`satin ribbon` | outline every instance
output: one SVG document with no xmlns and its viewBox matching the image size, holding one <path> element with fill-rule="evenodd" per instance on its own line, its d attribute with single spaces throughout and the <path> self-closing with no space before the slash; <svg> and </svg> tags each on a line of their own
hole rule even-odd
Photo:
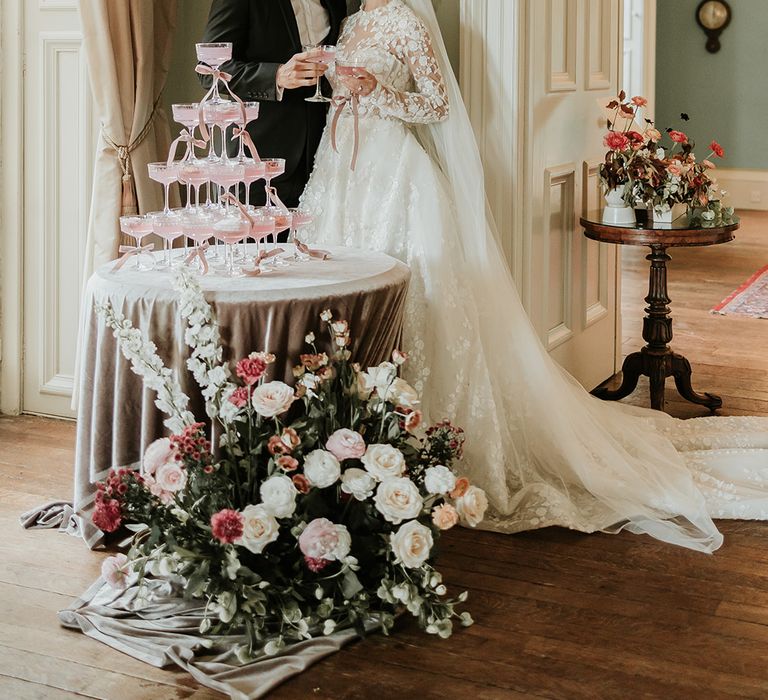
<svg viewBox="0 0 768 700">
<path fill-rule="evenodd" d="M 187 160 L 190 155 L 194 155 L 192 150 L 194 146 L 201 148 L 205 147 L 208 142 L 201 139 L 195 139 L 191 132 L 186 129 L 182 129 L 178 138 L 173 141 L 170 147 L 167 163 L 170 167 L 175 161 L 176 149 L 180 143 L 185 142 L 186 144 L 186 151 L 183 160 Z"/>
<path fill-rule="evenodd" d="M 236 126 L 233 135 L 235 138 L 239 138 L 244 141 L 245 145 L 249 150 L 254 161 L 261 163 L 261 159 L 252 139 L 245 127 Z"/>
<path fill-rule="evenodd" d="M 209 269 L 209 265 L 205 255 L 205 252 L 210 248 L 210 243 L 206 242 L 195 247 L 185 260 L 185 264 L 190 265 L 198 257 L 200 261 L 203 269 L 202 275 L 208 274 Z"/>
<path fill-rule="evenodd" d="M 249 238 L 259 239 L 253 234 L 254 220 L 243 204 L 235 197 L 230 193 L 225 193 L 220 200 L 224 203 L 229 202 L 237 207 L 242 215 L 249 221 L 250 225 Z M 257 276 L 261 274 L 259 267 L 260 263 L 266 259 L 285 252 L 284 249 L 278 247 L 269 252 L 261 251 L 259 255 L 254 258 L 254 263 L 256 267 L 252 269 L 243 268 L 243 272 L 248 276 Z M 265 238 L 265 235 L 260 238 Z"/>
<path fill-rule="evenodd" d="M 112 269 L 113 272 L 122 268 L 131 257 L 150 252 L 154 250 L 155 244 L 151 243 L 144 246 L 132 246 L 122 245 L 119 247 L 119 251 L 122 255 L 116 262 L 116 263 Z"/>
<path fill-rule="evenodd" d="M 295 244 L 298 251 L 303 254 L 315 259 L 324 260 L 328 260 L 331 256 L 330 252 L 320 249 L 312 249 L 297 239 L 295 239 Z"/>
<path fill-rule="evenodd" d="M 204 106 L 208 102 L 215 92 L 219 81 L 223 84 L 227 92 L 232 98 L 239 105 L 243 124 L 246 124 L 246 112 L 244 102 L 229 88 L 229 82 L 232 78 L 232 75 L 218 69 L 214 69 L 209 66 L 202 64 L 198 64 L 195 69 L 196 73 L 203 75 L 208 75 L 212 76 L 212 85 L 199 104 L 199 117 L 201 133 L 207 144 L 211 138 L 204 117 Z"/>
<path fill-rule="evenodd" d="M 357 95 L 353 94 L 348 96 L 336 96 L 332 98 L 331 103 L 336 109 L 332 120 L 331 131 L 331 141 L 334 151 L 338 154 L 337 141 L 337 129 L 339 120 L 343 111 L 347 104 L 350 104 L 353 116 L 354 124 L 354 142 L 352 159 L 350 166 L 350 170 L 354 172 L 356 167 L 359 149 L 359 99 Z"/>
<path fill-rule="evenodd" d="M 272 186 L 267 189 L 268 193 L 271 204 L 283 210 L 289 211 L 289 209 L 278 196 L 277 189 Z"/>
</svg>

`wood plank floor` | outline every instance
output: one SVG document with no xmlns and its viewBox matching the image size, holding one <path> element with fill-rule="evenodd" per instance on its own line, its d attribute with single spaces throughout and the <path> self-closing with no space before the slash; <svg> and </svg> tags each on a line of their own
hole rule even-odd
<svg viewBox="0 0 768 700">
<path fill-rule="evenodd" d="M 441 564 L 451 589 L 470 591 L 470 607 L 478 624 L 445 641 L 424 636 L 406 620 L 392 638 L 376 636 L 354 645 L 276 690 L 275 698 L 530 698 L 768 698 L 768 523 L 721 523 L 727 544 L 711 558 L 631 535 L 584 535 L 556 529 L 513 536 L 458 530 L 446 536 Z M 46 500 L 69 496 L 74 444 L 73 424 L 33 417 L 0 417 L 0 666 L 0 699 L 87 697 L 124 700 L 216 697 L 179 672 L 157 670 L 57 625 L 55 613 L 85 589 L 98 574 L 103 553 L 89 552 L 78 540 L 54 532 L 20 530 L 17 514 Z M 671 271 L 671 288 L 677 320 L 677 347 L 692 358 L 699 388 L 723 393 L 726 413 L 768 413 L 768 321 L 714 317 L 707 311 L 768 261 L 768 215 L 749 215 L 737 243 L 715 249 L 676 251 Z M 627 351 L 638 346 L 646 268 L 640 251 L 627 251 L 625 283 Z M 681 417 L 701 413 L 671 398 L 670 410 Z M 629 400 L 643 404 L 648 395 L 640 392 Z"/>
</svg>

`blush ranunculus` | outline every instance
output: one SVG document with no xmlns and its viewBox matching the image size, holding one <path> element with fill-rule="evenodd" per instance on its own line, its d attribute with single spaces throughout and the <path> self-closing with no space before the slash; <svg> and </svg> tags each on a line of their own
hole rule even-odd
<svg viewBox="0 0 768 700">
<path fill-rule="evenodd" d="M 688 138 L 686 134 L 680 131 L 674 130 L 669 131 L 669 136 L 672 141 L 683 144 L 688 142 Z"/>
<path fill-rule="evenodd" d="M 329 438 L 325 447 L 330 452 L 340 461 L 348 459 L 359 459 L 366 453 L 366 445 L 362 436 L 357 432 L 347 429 L 340 429 L 333 433 Z"/>
<path fill-rule="evenodd" d="M 432 514 L 432 522 L 441 530 L 447 530 L 452 528 L 459 522 L 459 515 L 455 508 L 449 504 L 443 504 L 433 509 Z"/>
<path fill-rule="evenodd" d="M 349 554 L 351 543 L 351 537 L 346 527 L 342 525 L 338 525 L 325 518 L 317 518 L 309 523 L 299 537 L 299 547 L 304 556 L 311 559 L 321 559 L 329 561 L 342 560 Z"/>
<path fill-rule="evenodd" d="M 215 514 L 211 518 L 211 527 L 213 537 L 223 543 L 228 544 L 232 544 L 243 535 L 244 521 L 242 514 L 232 509 L 225 509 Z"/>
<path fill-rule="evenodd" d="M 187 482 L 187 470 L 179 463 L 175 461 L 171 462 L 167 462 L 159 467 L 155 475 L 155 481 L 161 490 L 168 493 L 173 494 L 183 490 Z"/>
<path fill-rule="evenodd" d="M 718 142 L 713 140 L 710 145 L 710 148 L 715 156 L 719 158 L 723 158 L 725 156 L 725 152 L 722 146 Z"/>
<path fill-rule="evenodd" d="M 257 383 L 265 374 L 267 368 L 267 364 L 262 358 L 255 355 L 252 355 L 239 361 L 236 366 L 236 374 L 247 386 L 251 386 Z"/>
<path fill-rule="evenodd" d="M 625 150 L 629 145 L 629 139 L 622 133 L 613 131 L 609 131 L 605 136 L 603 140 L 603 145 L 612 150 L 618 151 Z"/>
<path fill-rule="evenodd" d="M 154 476 L 160 466 L 172 461 L 176 461 L 176 451 L 169 438 L 162 438 L 155 441 L 148 446 L 144 453 L 141 470 L 142 475 L 147 476 Z"/>
</svg>

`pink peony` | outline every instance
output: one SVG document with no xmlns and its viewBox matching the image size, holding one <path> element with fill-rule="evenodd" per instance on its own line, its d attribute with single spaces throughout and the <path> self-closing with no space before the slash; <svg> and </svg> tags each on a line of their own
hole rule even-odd
<svg viewBox="0 0 768 700">
<path fill-rule="evenodd" d="M 228 398 L 229 402 L 239 409 L 245 407 L 249 401 L 250 395 L 249 388 L 241 387 L 235 390 Z"/>
<path fill-rule="evenodd" d="M 618 151 L 625 150 L 629 145 L 629 139 L 622 133 L 611 131 L 606 134 L 603 140 L 604 145 L 612 150 Z"/>
<path fill-rule="evenodd" d="M 688 139 L 687 135 L 682 132 L 674 130 L 670 130 L 669 135 L 670 139 L 677 143 L 687 143 Z"/>
<path fill-rule="evenodd" d="M 309 523 L 299 537 L 299 548 L 305 557 L 313 560 L 322 559 L 330 561 L 341 560 L 348 555 L 351 545 L 351 538 L 345 526 L 336 524 L 325 518 L 317 518 Z"/>
<path fill-rule="evenodd" d="M 326 449 L 330 452 L 340 461 L 348 459 L 360 459 L 365 453 L 367 448 L 363 437 L 357 432 L 347 429 L 340 429 L 333 433 L 329 438 L 326 444 Z"/>
<path fill-rule="evenodd" d="M 155 475 L 155 480 L 158 485 L 164 492 L 172 494 L 179 492 L 186 486 L 187 480 L 187 473 L 185 467 L 174 461 L 161 465 L 158 469 Z"/>
<path fill-rule="evenodd" d="M 142 463 L 142 475 L 154 476 L 158 469 L 165 464 L 176 461 L 176 451 L 170 439 L 168 438 L 161 438 L 150 444 L 145 451 Z"/>
<path fill-rule="evenodd" d="M 120 527 L 122 520 L 120 502 L 114 499 L 100 501 L 96 506 L 92 518 L 93 524 L 101 530 L 105 532 L 114 532 Z"/>
<path fill-rule="evenodd" d="M 455 526 L 459 520 L 459 515 L 455 508 L 449 504 L 443 504 L 435 508 L 432 513 L 432 522 L 441 530 L 448 530 Z"/>
<path fill-rule="evenodd" d="M 723 158 L 725 156 L 725 152 L 722 146 L 718 142 L 713 140 L 710 145 L 710 148 L 715 156 L 719 158 Z"/>
<path fill-rule="evenodd" d="M 232 544 L 243 535 L 244 527 L 244 519 L 241 513 L 231 509 L 225 509 L 211 516 L 211 525 L 213 537 L 223 543 L 227 543 Z"/>
<path fill-rule="evenodd" d="M 120 553 L 104 560 L 101 567 L 101 575 L 109 586 L 115 589 L 120 590 L 125 589 L 127 582 L 128 570 L 128 557 L 124 554 Z"/>
<path fill-rule="evenodd" d="M 265 374 L 267 368 L 267 364 L 263 358 L 255 354 L 239 361 L 236 366 L 236 374 L 247 386 L 251 386 L 257 383 Z"/>
</svg>

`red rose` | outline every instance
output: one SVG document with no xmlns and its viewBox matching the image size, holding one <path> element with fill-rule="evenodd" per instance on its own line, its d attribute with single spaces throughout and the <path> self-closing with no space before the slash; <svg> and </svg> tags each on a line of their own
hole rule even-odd
<svg viewBox="0 0 768 700">
<path fill-rule="evenodd" d="M 710 148 L 715 156 L 719 158 L 723 158 L 725 156 L 725 152 L 722 146 L 718 142 L 713 140 L 710 145 Z"/>
<path fill-rule="evenodd" d="M 232 509 L 225 509 L 211 516 L 211 525 L 213 537 L 223 543 L 233 543 L 242 536 L 244 528 L 244 523 L 242 514 Z"/>
<path fill-rule="evenodd" d="M 265 374 L 267 367 L 266 361 L 259 357 L 254 356 L 245 358 L 238 362 L 236 366 L 236 373 L 238 377 L 242 379 L 247 386 L 251 386 L 257 383 Z"/>
<path fill-rule="evenodd" d="M 603 140 L 604 145 L 609 149 L 617 151 L 625 150 L 629 145 L 629 140 L 625 134 L 613 131 L 609 131 L 606 135 Z"/>
<path fill-rule="evenodd" d="M 101 530 L 105 532 L 114 532 L 120 527 L 122 520 L 120 503 L 116 500 L 113 499 L 109 500 L 103 500 L 97 505 L 92 517 L 93 524 Z"/>
<path fill-rule="evenodd" d="M 669 136 L 674 142 L 684 144 L 682 143 L 687 143 L 688 139 L 687 135 L 682 132 L 674 130 L 669 131 Z"/>
</svg>

